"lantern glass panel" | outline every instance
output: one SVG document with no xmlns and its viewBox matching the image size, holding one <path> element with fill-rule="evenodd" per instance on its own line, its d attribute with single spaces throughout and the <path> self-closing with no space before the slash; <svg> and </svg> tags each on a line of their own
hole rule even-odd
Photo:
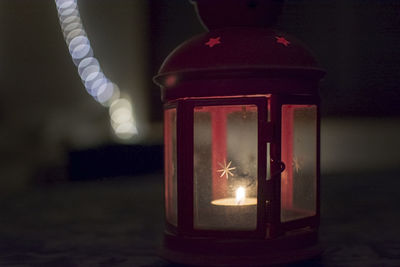
<svg viewBox="0 0 400 267">
<path fill-rule="evenodd" d="M 282 159 L 286 166 L 285 170 L 281 175 L 281 221 L 285 222 L 316 215 L 316 207 L 317 153 L 317 107 L 314 105 L 282 105 L 281 155 Z"/>
<path fill-rule="evenodd" d="M 164 115 L 164 135 L 165 151 L 164 149 L 165 157 L 165 204 L 166 218 L 168 222 L 177 227 L 177 162 L 176 121 L 176 108 L 165 110 Z"/>
<path fill-rule="evenodd" d="M 255 230 L 257 222 L 257 159 L 258 114 L 256 105 L 226 105 L 224 106 L 199 106 L 194 109 L 194 223 L 195 229 L 225 230 Z"/>
</svg>

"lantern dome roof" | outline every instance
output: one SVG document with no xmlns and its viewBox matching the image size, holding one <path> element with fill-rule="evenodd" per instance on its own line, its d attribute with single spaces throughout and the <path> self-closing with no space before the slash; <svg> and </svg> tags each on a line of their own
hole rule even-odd
<svg viewBox="0 0 400 267">
<path fill-rule="evenodd" d="M 182 80 L 233 78 L 252 78 L 256 77 L 265 78 L 271 76 L 276 77 L 282 75 L 286 77 L 295 75 L 306 78 L 319 80 L 323 76 L 324 72 L 318 65 L 312 54 L 300 41 L 286 34 L 270 29 L 251 27 L 234 27 L 230 28 L 217 29 L 196 36 L 180 45 L 167 57 L 154 80 L 164 87 L 172 87 Z"/>
</svg>

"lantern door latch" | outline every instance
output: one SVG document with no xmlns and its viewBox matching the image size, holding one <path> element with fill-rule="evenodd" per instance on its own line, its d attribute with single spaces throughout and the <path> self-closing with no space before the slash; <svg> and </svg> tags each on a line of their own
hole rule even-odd
<svg viewBox="0 0 400 267">
<path fill-rule="evenodd" d="M 273 172 L 272 171 L 271 177 L 272 179 L 281 174 L 286 168 L 286 166 L 284 162 L 280 161 L 275 162 L 271 157 L 271 162 L 274 163 L 274 161 L 277 166 L 278 164 L 278 170 L 277 170 Z"/>
</svg>

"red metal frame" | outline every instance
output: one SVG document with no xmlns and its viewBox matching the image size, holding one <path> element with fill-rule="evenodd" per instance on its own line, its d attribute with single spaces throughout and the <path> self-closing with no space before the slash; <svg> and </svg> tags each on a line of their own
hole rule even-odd
<svg viewBox="0 0 400 267">
<path fill-rule="evenodd" d="M 272 136 L 270 152 L 271 162 L 271 179 L 267 181 L 268 187 L 267 187 L 270 191 L 271 199 L 269 203 L 268 215 L 269 217 L 269 230 L 268 237 L 276 237 L 281 234 L 281 230 L 279 226 L 280 214 L 280 172 L 281 168 L 279 162 L 280 164 L 280 127 L 280 123 L 278 119 L 279 112 L 278 103 L 278 97 L 274 94 L 272 94 L 270 100 L 270 107 L 272 131 Z"/>
<path fill-rule="evenodd" d="M 168 101 L 187 98 L 230 97 L 245 97 L 251 95 L 282 94 L 288 95 L 295 94 L 312 94 L 317 92 L 319 79 L 311 80 L 296 78 L 291 78 L 289 79 L 285 76 L 279 79 L 279 76 L 272 76 L 274 78 L 264 79 L 272 74 L 270 73 L 262 75 L 263 79 L 257 78 L 250 76 L 243 79 L 239 79 L 238 75 L 234 75 L 234 73 L 230 73 L 229 79 L 226 77 L 203 77 L 199 74 L 196 80 L 180 80 L 180 82 L 172 87 L 162 87 L 162 101 Z M 296 77 L 302 77 L 300 73 L 296 73 Z"/>
<path fill-rule="evenodd" d="M 193 109 L 184 101 L 177 100 L 177 105 L 177 159 L 178 203 L 178 234 L 183 235 L 188 235 L 192 232 L 193 224 L 192 220 L 193 216 L 193 162 L 187 160 L 188 156 L 193 154 Z"/>
<path fill-rule="evenodd" d="M 172 125 L 170 124 L 171 118 L 171 111 L 175 109 L 171 108 L 165 110 L 164 115 L 164 145 L 165 143 L 164 152 L 164 166 L 165 186 L 164 190 L 165 194 L 165 216 L 167 221 L 170 221 L 169 216 L 172 212 L 171 210 L 173 209 L 171 201 L 172 201 L 173 188 L 173 184 L 171 180 L 173 178 L 171 172 L 172 172 L 171 168 L 173 148 L 172 147 Z"/>
</svg>

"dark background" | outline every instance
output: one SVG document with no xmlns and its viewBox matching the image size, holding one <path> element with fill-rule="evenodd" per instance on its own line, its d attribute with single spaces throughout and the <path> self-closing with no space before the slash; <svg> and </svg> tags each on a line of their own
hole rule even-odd
<svg viewBox="0 0 400 267">
<path fill-rule="evenodd" d="M 0 200 L 0 264 L 32 263 L 42 266 L 86 266 L 90 264 L 141 266 L 164 266 L 164 262 L 156 259 L 154 251 L 162 232 L 162 106 L 159 89 L 151 80 L 168 53 L 185 40 L 203 31 L 191 4 L 183 0 L 78 0 L 80 13 L 95 55 L 99 60 L 105 74 L 132 98 L 140 136 L 125 141 L 119 140 L 112 132 L 107 109 L 95 102 L 86 92 L 66 47 L 60 27 L 54 2 L 47 0 L 0 0 Z M 335 266 L 399 265 L 400 247 L 398 197 L 400 158 L 400 2 L 396 0 L 338 0 L 334 1 L 308 0 L 288 0 L 276 28 L 294 36 L 306 43 L 327 73 L 321 84 L 322 112 L 322 189 L 323 197 L 322 240 L 329 246 L 321 264 Z M 143 146 L 151 146 L 153 153 L 142 152 Z M 135 165 L 146 166 L 138 171 Z M 144 163 L 138 163 L 138 158 L 144 158 Z"/>
<path fill-rule="evenodd" d="M 0 0 L 1 26 L 0 80 L 2 88 L 0 92 L 0 125 L 3 130 L 0 134 L 0 146 L 2 150 L 3 171 L 8 178 L 2 181 L 10 184 L 3 187 L 20 187 L 27 183 L 37 168 L 50 165 L 65 165 L 69 151 L 96 147 L 106 144 L 122 142 L 112 133 L 107 110 L 93 100 L 85 91 L 76 69 L 71 60 L 60 29 L 55 4 L 51 1 L 15 0 Z M 382 143 L 371 142 L 381 147 L 391 142 L 398 142 L 393 132 L 400 114 L 399 64 L 400 60 L 400 5 L 398 1 L 338 1 L 287 1 L 277 28 L 295 36 L 307 44 L 328 74 L 321 83 L 323 130 L 337 127 L 336 119 L 358 117 L 357 122 L 346 123 L 353 128 L 340 132 L 345 135 L 353 130 L 363 134 L 366 126 L 371 128 L 367 131 L 377 133 L 370 138 Z M 116 0 L 100 0 L 96 1 L 80 0 L 79 4 L 82 20 L 95 54 L 99 60 L 105 74 L 120 87 L 123 92 L 131 97 L 140 134 L 125 144 L 142 143 L 161 144 L 162 134 L 162 106 L 159 89 L 151 80 L 166 56 L 180 43 L 203 30 L 189 1 L 179 0 Z M 395 166 L 393 152 L 390 148 L 377 159 Z M 358 147 L 351 151 L 367 148 L 357 137 L 355 142 L 347 142 Z M 328 153 L 323 154 L 323 163 L 330 157 Z M 370 151 L 366 151 L 355 157 L 355 161 Z M 328 135 L 323 147 L 330 144 Z M 346 140 L 352 136 L 342 136 Z"/>
</svg>

